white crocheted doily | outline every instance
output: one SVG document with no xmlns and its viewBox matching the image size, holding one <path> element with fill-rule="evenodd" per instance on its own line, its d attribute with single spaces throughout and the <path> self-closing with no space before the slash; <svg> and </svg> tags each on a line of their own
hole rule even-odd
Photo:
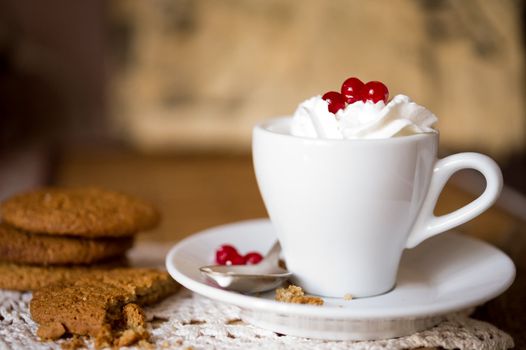
<svg viewBox="0 0 526 350">
<path fill-rule="evenodd" d="M 185 289 L 155 306 L 146 309 L 151 328 L 152 340 L 156 348 L 205 349 L 266 349 L 331 349 L 364 350 L 409 349 L 424 347 L 441 347 L 447 349 L 456 349 L 499 350 L 513 347 L 513 341 L 511 337 L 490 324 L 459 315 L 454 315 L 434 328 L 409 336 L 388 340 L 359 342 L 351 341 L 325 341 L 281 335 L 243 323 L 240 319 L 240 311 L 237 307 L 208 299 Z M 35 334 L 37 326 L 31 319 L 28 305 L 31 298 L 31 293 L 0 291 L 0 350 L 9 349 L 60 349 L 62 341 L 40 343 Z M 94 344 L 87 342 L 88 347 L 92 348 Z"/>
</svg>

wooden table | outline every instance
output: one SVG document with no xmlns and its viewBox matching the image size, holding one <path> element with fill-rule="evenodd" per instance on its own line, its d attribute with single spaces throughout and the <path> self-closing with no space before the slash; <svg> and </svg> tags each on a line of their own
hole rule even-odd
<svg viewBox="0 0 526 350">
<path fill-rule="evenodd" d="M 256 217 L 265 217 L 266 213 L 256 183 L 250 157 L 246 155 L 235 155 L 153 156 L 137 154 L 129 151 L 115 150 L 86 151 L 78 150 L 62 154 L 52 177 L 53 183 L 61 185 L 97 185 L 138 195 L 149 199 L 157 204 L 163 215 L 163 222 L 157 230 L 139 236 L 141 240 L 152 240 L 164 242 L 174 242 L 200 230 L 213 226 Z M 462 232 L 488 241 L 506 251 L 513 259 L 517 267 L 517 277 L 515 283 L 505 294 L 477 309 L 474 317 L 490 322 L 512 335 L 518 349 L 526 348 L 526 232 L 525 222 L 496 206 L 477 218 L 457 229 Z M 441 214 L 452 210 L 473 199 L 473 195 L 453 185 L 448 185 L 437 206 L 436 213 Z"/>
</svg>

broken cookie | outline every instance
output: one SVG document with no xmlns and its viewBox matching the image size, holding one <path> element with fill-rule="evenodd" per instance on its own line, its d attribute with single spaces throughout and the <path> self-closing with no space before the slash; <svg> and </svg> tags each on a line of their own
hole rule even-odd
<svg viewBox="0 0 526 350">
<path fill-rule="evenodd" d="M 44 287 L 34 292 L 30 305 L 31 316 L 39 325 L 38 336 L 43 339 L 57 339 L 65 334 L 88 335 L 95 337 L 97 345 L 104 346 L 124 346 L 149 337 L 145 325 L 144 315 L 139 305 L 147 305 L 158 301 L 175 292 L 179 287 L 166 272 L 152 269 L 128 268 L 107 270 L 97 275 L 83 276 L 71 283 L 58 283 Z"/>
</svg>

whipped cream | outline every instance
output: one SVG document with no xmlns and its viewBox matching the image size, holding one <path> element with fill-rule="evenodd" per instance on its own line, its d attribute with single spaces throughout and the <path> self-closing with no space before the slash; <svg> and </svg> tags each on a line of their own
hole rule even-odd
<svg viewBox="0 0 526 350">
<path fill-rule="evenodd" d="M 419 133 L 438 132 L 432 127 L 437 121 L 437 117 L 426 108 L 415 103 L 406 95 L 398 95 L 386 104 L 382 101 L 375 103 L 370 101 L 353 103 L 333 114 L 328 109 L 328 103 L 319 96 L 312 97 L 299 105 L 293 116 L 291 127 L 291 134 L 295 136 L 330 139 L 377 139 Z"/>
</svg>

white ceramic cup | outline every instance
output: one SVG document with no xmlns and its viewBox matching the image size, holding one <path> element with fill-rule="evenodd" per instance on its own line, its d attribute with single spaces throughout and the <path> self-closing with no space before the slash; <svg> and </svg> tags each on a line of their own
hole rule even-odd
<svg viewBox="0 0 526 350">
<path fill-rule="evenodd" d="M 414 247 L 426 239 L 473 219 L 492 205 L 502 189 L 502 174 L 496 163 L 489 157 L 476 153 L 460 153 L 437 160 L 438 134 L 429 133 L 374 140 L 336 140 L 303 138 L 290 135 L 290 118 L 281 118 L 258 124 L 253 131 L 253 159 L 257 181 L 267 210 L 281 244 L 288 269 L 294 274 L 294 281 L 309 293 L 329 297 L 343 297 L 346 293 L 358 298 L 386 293 L 394 287 L 400 258 L 404 249 Z M 486 189 L 478 198 L 465 206 L 446 215 L 437 217 L 432 213 L 439 195 L 452 173 L 467 168 L 478 170 L 486 179 Z"/>
</svg>

